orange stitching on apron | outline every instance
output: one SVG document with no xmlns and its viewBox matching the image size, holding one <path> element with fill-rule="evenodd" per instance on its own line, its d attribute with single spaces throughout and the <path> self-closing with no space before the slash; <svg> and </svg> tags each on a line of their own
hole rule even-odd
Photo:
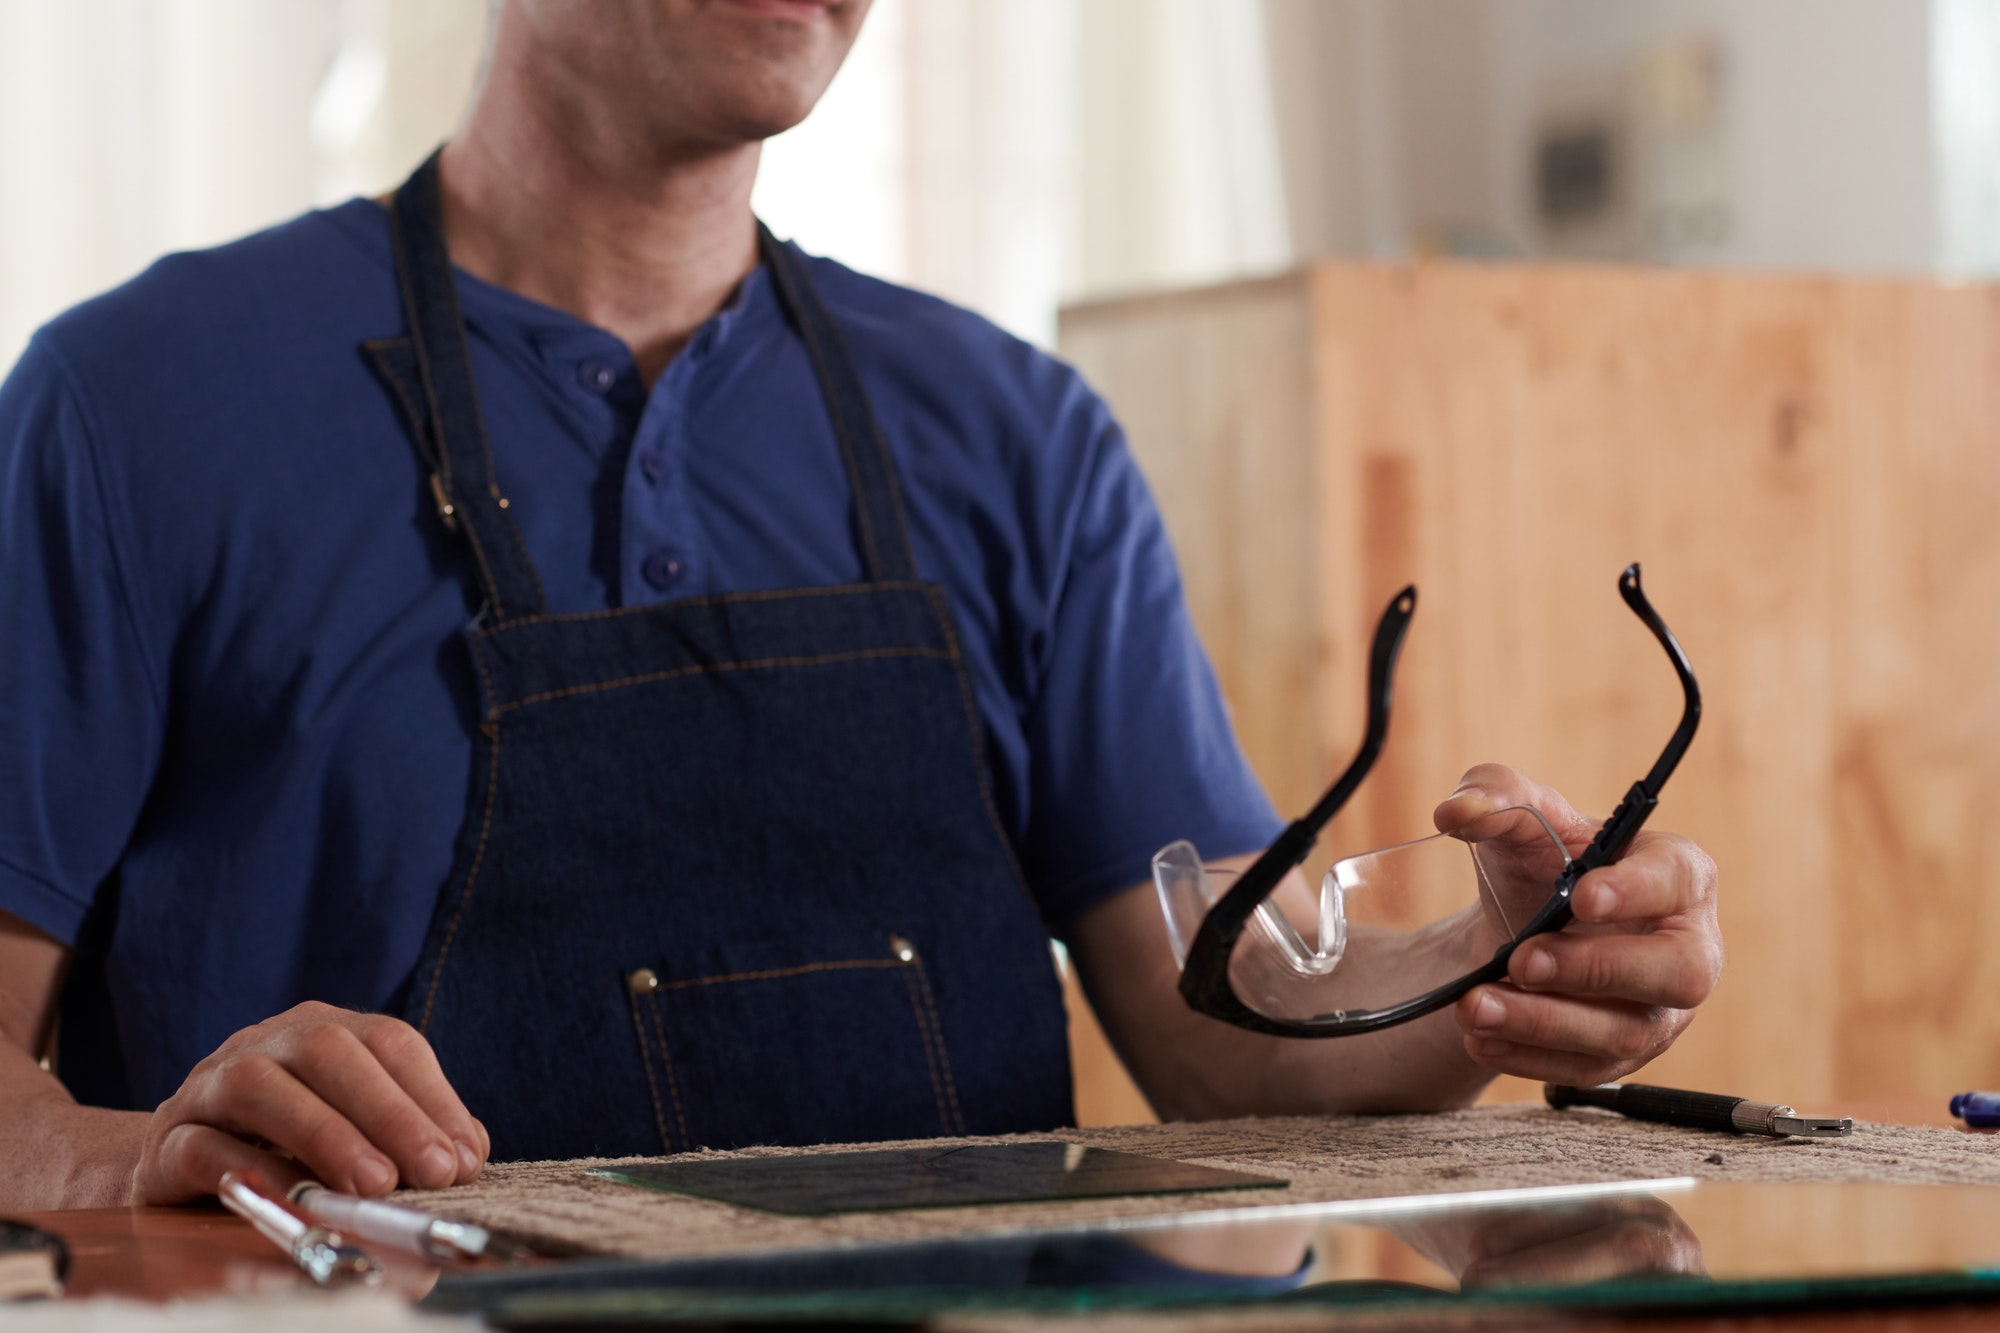
<svg viewBox="0 0 2000 1333">
<path fill-rule="evenodd" d="M 941 650 L 922 648 L 882 648 L 814 656 L 785 657 L 677 668 L 609 681 L 551 690 L 493 706 L 488 713 L 489 719 L 497 719 L 500 714 L 521 707 L 571 696 L 651 683 L 693 675 L 755 669 L 822 665 L 863 660 L 905 657 L 945 659 L 948 655 Z"/>
<path fill-rule="evenodd" d="M 614 608 L 598 611 L 524 616 L 498 622 L 480 633 L 485 638 L 507 628 L 534 623 L 571 623 L 645 614 L 661 609 L 661 605 L 680 607 L 706 606 L 804 597 L 841 596 L 884 590 L 929 592 L 930 584 L 913 580 L 862 584 L 768 590 L 723 594 L 677 600 L 671 603 Z"/>
<path fill-rule="evenodd" d="M 493 578 L 492 571 L 476 532 L 476 526 L 471 519 L 469 511 L 460 505 L 460 529 L 473 553 L 480 572 L 485 604 L 498 609 L 502 605 L 497 584 Z M 447 493 L 451 495 L 449 482 L 445 482 Z"/>
<path fill-rule="evenodd" d="M 507 510 L 496 505 L 496 510 L 509 535 L 534 583 L 538 606 L 547 606 L 546 592 L 537 567 L 528 553 L 523 535 Z M 487 454 L 487 466 L 489 478 L 494 475 L 490 446 L 486 443 L 483 422 L 481 428 L 481 443 Z M 493 499 L 498 502 L 504 499 L 495 482 L 489 480 L 489 490 Z"/>
<path fill-rule="evenodd" d="M 440 947 L 420 1019 L 417 1025 L 419 1032 L 426 1032 L 441 981 L 443 967 L 479 875 L 492 825 L 498 782 L 500 744 L 498 730 L 494 728 L 489 731 L 491 754 L 488 776 L 488 786 L 479 839 L 469 869 L 466 885 L 460 896 Z"/>
<path fill-rule="evenodd" d="M 965 1132 L 930 988 L 921 970 L 921 962 L 892 958 L 833 961 L 664 982 L 645 998 L 651 1000 L 653 1019 L 685 1145 L 692 1147 L 681 1112 L 680 1102 L 659 1014 L 658 995 L 663 992 L 718 984 L 783 979 L 827 971 L 896 969 L 903 970 L 932 1085 L 941 1126 L 947 1132 Z"/>
<path fill-rule="evenodd" d="M 924 1011 L 914 974 L 914 961 L 902 965 L 913 1014 L 920 1035 L 933 1088 L 934 1100 L 942 1130 L 947 1133 L 953 1132 L 954 1126 L 945 1099 L 944 1084 L 939 1072 L 939 1056 L 933 1045 L 932 1035 Z"/>
<path fill-rule="evenodd" d="M 650 1009 L 656 1036 L 681 1138 L 682 1150 L 692 1149 L 692 1140 L 688 1130 L 671 1055 L 665 1036 L 656 993 L 649 993 L 644 997 Z"/>
<path fill-rule="evenodd" d="M 922 994 L 924 1008 L 928 1012 L 930 1024 L 935 1033 L 938 1051 L 938 1070 L 941 1074 L 951 1113 L 947 1124 L 950 1131 L 962 1134 L 966 1132 L 951 1070 L 940 1019 L 921 956 L 916 956 L 907 964 Z"/>
<path fill-rule="evenodd" d="M 628 1001 L 638 1041 L 642 1067 L 655 1113 L 656 1126 L 663 1152 L 673 1152 L 672 1143 L 665 1122 L 664 1106 L 661 1100 L 653 1069 L 650 1046 L 646 1037 L 644 1019 L 640 1011 L 641 996 L 628 990 Z"/>
<path fill-rule="evenodd" d="M 666 991 L 716 984 L 788 978 L 823 971 L 903 967 L 901 960 L 891 958 L 876 960 L 847 960 L 817 963 L 785 968 L 720 975 L 663 982 L 658 989 Z"/>
</svg>

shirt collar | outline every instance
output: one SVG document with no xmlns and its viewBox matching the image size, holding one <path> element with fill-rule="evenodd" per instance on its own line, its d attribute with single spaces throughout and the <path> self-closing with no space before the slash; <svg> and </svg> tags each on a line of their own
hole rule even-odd
<svg viewBox="0 0 2000 1333">
<path fill-rule="evenodd" d="M 630 365 L 630 351 L 617 336 L 576 316 L 455 268 L 454 272 L 466 321 L 497 342 L 526 341 L 545 359 L 566 363 L 584 354 L 615 358 L 620 365 Z M 685 350 L 706 357 L 726 349 L 779 314 L 767 266 L 761 263 L 742 280 L 726 304 L 694 331 Z"/>
</svg>

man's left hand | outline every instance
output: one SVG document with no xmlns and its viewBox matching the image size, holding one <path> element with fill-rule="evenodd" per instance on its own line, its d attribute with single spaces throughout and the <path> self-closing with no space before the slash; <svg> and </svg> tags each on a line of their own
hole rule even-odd
<svg viewBox="0 0 2000 1333">
<path fill-rule="evenodd" d="M 1560 932 L 1538 936 L 1513 953 L 1507 981 L 1477 988 L 1458 1001 L 1455 1012 L 1469 1056 L 1484 1067 L 1533 1080 L 1586 1085 L 1616 1080 L 1657 1056 L 1684 1030 L 1720 978 L 1724 953 L 1716 911 L 1717 872 L 1713 859 L 1686 838 L 1650 830 L 1639 833 L 1619 862 L 1587 874 L 1577 883 L 1572 900 L 1575 921 Z M 1575 855 L 1595 836 L 1597 826 L 1576 813 L 1559 794 L 1502 765 L 1482 765 L 1469 771 L 1433 816 L 1439 829 L 1453 829 L 1480 815 L 1520 804 L 1537 808 Z"/>
</svg>

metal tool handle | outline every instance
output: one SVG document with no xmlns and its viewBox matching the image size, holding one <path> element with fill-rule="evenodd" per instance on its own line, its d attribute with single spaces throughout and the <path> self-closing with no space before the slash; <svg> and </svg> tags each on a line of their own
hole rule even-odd
<svg viewBox="0 0 2000 1333">
<path fill-rule="evenodd" d="M 317 1283 L 324 1285 L 347 1282 L 374 1283 L 381 1280 L 383 1269 L 371 1255 L 347 1243 L 342 1235 L 301 1215 L 290 1202 L 273 1195 L 261 1176 L 249 1169 L 224 1173 L 218 1185 L 218 1197 L 225 1207 L 250 1223 L 252 1227 L 284 1252 Z"/>
<path fill-rule="evenodd" d="M 456 1217 L 433 1215 L 422 1210 L 378 1199 L 367 1199 L 331 1191 L 313 1180 L 296 1183 L 289 1195 L 290 1201 L 316 1220 L 348 1234 L 440 1262 L 487 1259 L 510 1264 L 532 1259 L 535 1252 L 523 1244 Z"/>
<path fill-rule="evenodd" d="M 489 1233 L 474 1224 L 443 1218 L 406 1206 L 339 1193 L 311 1181 L 302 1181 L 291 1190 L 290 1199 L 317 1221 L 353 1236 L 437 1260 L 481 1257 L 490 1247 Z"/>
<path fill-rule="evenodd" d="M 1550 1105 L 1558 1109 L 1572 1105 L 1587 1105 L 1612 1110 L 1631 1118 L 1731 1133 L 1744 1132 L 1732 1115 L 1743 1098 L 1630 1083 L 1580 1087 L 1548 1085 L 1544 1093 Z"/>
</svg>

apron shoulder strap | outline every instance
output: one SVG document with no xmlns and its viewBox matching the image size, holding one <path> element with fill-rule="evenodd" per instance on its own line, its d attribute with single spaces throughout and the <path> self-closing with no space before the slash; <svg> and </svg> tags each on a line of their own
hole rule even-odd
<svg viewBox="0 0 2000 1333">
<path fill-rule="evenodd" d="M 433 154 L 395 194 L 390 212 L 394 259 L 428 430 L 418 432 L 419 447 L 432 470 L 431 491 L 447 527 L 464 536 L 472 550 L 490 621 L 501 623 L 542 614 L 547 606 L 543 587 L 497 481 L 443 229 L 437 154 Z"/>
<path fill-rule="evenodd" d="M 915 581 L 918 577 L 909 541 L 896 468 L 842 334 L 799 253 L 783 244 L 759 221 L 758 234 L 760 253 L 769 267 L 779 299 L 803 341 L 830 417 L 855 498 L 857 536 L 866 578 L 873 583 Z"/>
</svg>

